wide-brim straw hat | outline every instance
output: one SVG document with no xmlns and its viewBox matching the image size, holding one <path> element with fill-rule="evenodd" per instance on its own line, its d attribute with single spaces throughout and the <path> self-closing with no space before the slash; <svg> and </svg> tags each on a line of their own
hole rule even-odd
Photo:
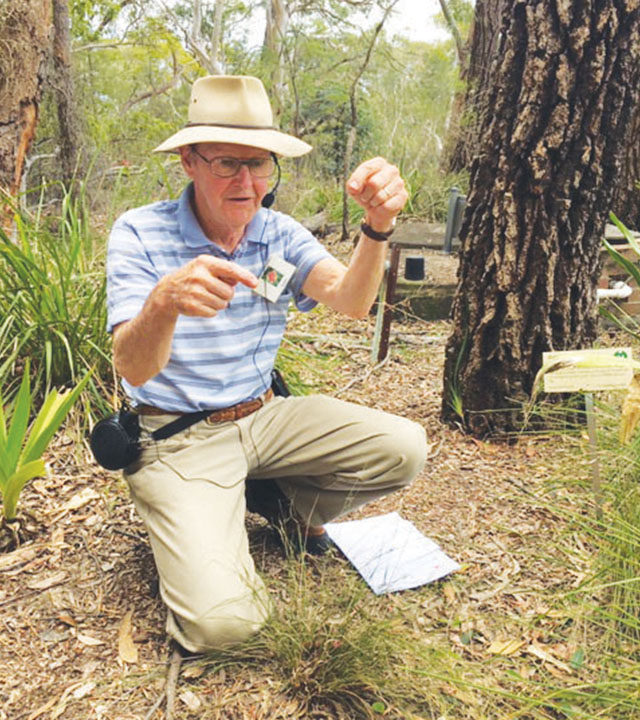
<svg viewBox="0 0 640 720">
<path fill-rule="evenodd" d="M 273 124 L 273 114 L 265 88 L 259 79 L 251 76 L 206 76 L 193 83 L 188 111 L 187 125 L 155 148 L 153 152 L 176 152 L 180 147 L 198 143 L 215 142 L 237 144 L 260 148 L 287 157 L 296 157 L 307 153 L 313 148 L 304 141 L 279 131 Z"/>
</svg>

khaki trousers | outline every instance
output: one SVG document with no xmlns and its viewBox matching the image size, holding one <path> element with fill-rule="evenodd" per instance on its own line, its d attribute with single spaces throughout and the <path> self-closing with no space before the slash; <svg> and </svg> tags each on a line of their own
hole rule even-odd
<svg viewBox="0 0 640 720">
<path fill-rule="evenodd" d="M 199 652 L 214 649 L 246 639 L 260 628 L 269 614 L 270 602 L 250 555 L 245 526 L 245 478 L 276 478 L 284 493 L 291 499 L 296 514 L 310 524 L 321 525 L 348 511 L 409 484 L 425 464 L 427 445 L 423 428 L 409 420 L 325 396 L 302 397 L 274 398 L 256 412 L 238 421 L 210 424 L 202 421 L 164 441 L 148 443 L 137 462 L 125 472 L 134 502 L 147 528 L 160 580 L 161 595 L 168 608 L 167 632 L 188 650 Z M 141 416 L 141 426 L 149 432 L 171 421 L 175 416 Z"/>
</svg>

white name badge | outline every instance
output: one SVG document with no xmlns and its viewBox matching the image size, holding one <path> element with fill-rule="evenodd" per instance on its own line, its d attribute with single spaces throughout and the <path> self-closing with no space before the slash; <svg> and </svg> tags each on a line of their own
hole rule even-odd
<svg viewBox="0 0 640 720">
<path fill-rule="evenodd" d="M 277 256 L 273 256 L 269 258 L 264 269 L 259 278 L 258 286 L 254 288 L 254 292 L 264 297 L 271 302 L 276 302 L 279 298 L 296 270 L 296 266 Z"/>
</svg>

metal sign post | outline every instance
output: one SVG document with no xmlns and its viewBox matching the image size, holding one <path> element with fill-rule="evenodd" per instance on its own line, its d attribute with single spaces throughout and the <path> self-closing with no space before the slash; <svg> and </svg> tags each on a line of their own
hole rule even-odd
<svg viewBox="0 0 640 720">
<path fill-rule="evenodd" d="M 592 391 L 584 393 L 586 417 L 591 459 L 590 460 L 592 484 L 592 488 L 596 509 L 596 515 L 598 520 L 602 520 L 602 496 L 600 478 L 600 472 L 597 440 L 594 398 Z"/>
</svg>

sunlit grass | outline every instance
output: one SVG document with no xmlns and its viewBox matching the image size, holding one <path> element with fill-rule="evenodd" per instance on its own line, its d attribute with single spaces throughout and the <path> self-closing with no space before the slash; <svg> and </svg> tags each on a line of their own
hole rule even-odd
<svg viewBox="0 0 640 720">
<path fill-rule="evenodd" d="M 74 193 L 65 192 L 59 214 L 46 216 L 42 207 L 33 215 L 14 209 L 14 226 L 11 232 L 0 229 L 0 316 L 4 319 L 0 331 L 0 347 L 3 351 L 0 377 L 6 397 L 16 387 L 26 360 L 30 359 L 35 393 L 42 394 L 54 387 L 73 386 L 89 369 L 94 371 L 88 390 L 98 406 L 104 396 L 104 385 L 110 378 L 110 342 L 106 329 L 106 287 L 103 263 L 104 241 L 93 234 L 82 190 Z"/>
</svg>

